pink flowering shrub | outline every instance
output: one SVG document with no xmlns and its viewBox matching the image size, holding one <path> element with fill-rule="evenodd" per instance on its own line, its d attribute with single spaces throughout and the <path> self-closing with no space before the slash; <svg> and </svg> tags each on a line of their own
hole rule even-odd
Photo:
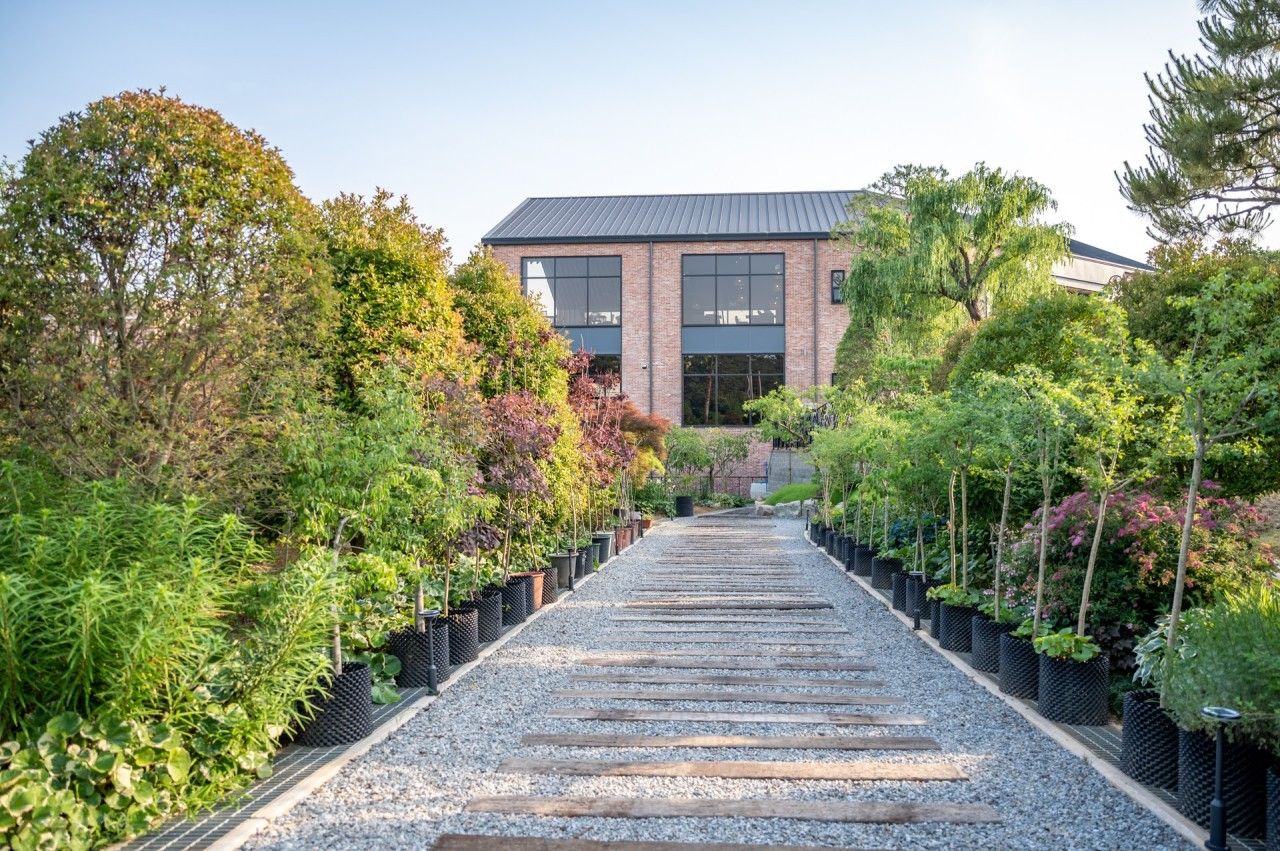
<svg viewBox="0 0 1280 851">
<path fill-rule="evenodd" d="M 1186 501 L 1172 502 L 1146 491 L 1115 494 L 1109 501 L 1087 621 L 1094 637 L 1110 654 L 1114 670 L 1129 670 L 1132 666 L 1132 638 L 1147 631 L 1159 616 L 1169 610 Z M 1252 506 L 1218 496 L 1215 483 L 1207 482 L 1197 503 L 1188 562 L 1187 607 L 1209 603 L 1225 592 L 1238 590 L 1270 571 L 1271 552 L 1255 540 L 1261 518 Z M 1046 577 L 1045 614 L 1050 621 L 1066 625 L 1075 621 L 1096 518 L 1096 502 L 1088 492 L 1077 492 L 1049 510 L 1049 553 Z M 1019 599 L 1029 605 L 1033 602 L 1040 517 L 1037 511 L 1012 549 Z"/>
</svg>

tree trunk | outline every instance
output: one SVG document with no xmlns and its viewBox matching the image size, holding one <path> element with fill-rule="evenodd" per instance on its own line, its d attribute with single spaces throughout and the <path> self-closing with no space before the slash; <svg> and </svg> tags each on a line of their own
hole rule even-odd
<svg viewBox="0 0 1280 851">
<path fill-rule="evenodd" d="M 1202 431 L 1195 436 L 1195 451 L 1181 536 L 1173 599 L 1171 607 L 1169 627 L 1166 646 L 1171 653 L 1174 648 L 1183 602 L 1191 536 L 1193 528 L 1198 491 L 1202 481 L 1204 457 L 1206 453 L 1205 439 Z"/>
<path fill-rule="evenodd" d="M 335 607 L 334 615 L 335 619 L 335 623 L 332 632 L 332 643 L 331 647 L 333 671 L 335 677 L 340 677 L 343 672 L 343 667 L 340 626 L 337 622 L 338 614 Z"/>
<path fill-rule="evenodd" d="M 1011 498 L 1012 470 L 1012 461 L 1006 465 L 1001 512 L 997 535 L 996 556 L 993 574 L 994 578 L 993 591 L 993 607 L 996 623 L 1000 621 L 1000 575 L 1003 557 L 1003 549 Z"/>
<path fill-rule="evenodd" d="M 1106 510 L 1106 505 L 1109 494 L 1108 488 L 1103 488 L 1100 492 L 1094 533 L 1083 584 L 1081 602 L 1077 625 L 1077 636 L 1083 637 L 1085 628 L 1091 588 L 1105 520 Z"/>
<path fill-rule="evenodd" d="M 961 567 L 962 587 L 967 591 L 968 569 L 969 562 L 968 551 L 969 535 L 967 509 L 967 466 L 960 468 L 961 499 L 960 503 L 961 519 Z"/>
<path fill-rule="evenodd" d="M 424 589 L 422 581 L 418 581 L 415 597 L 415 628 L 418 633 L 424 633 L 426 630 L 424 613 L 425 609 Z"/>
<path fill-rule="evenodd" d="M 956 532 L 954 519 L 956 510 L 955 487 L 956 475 L 953 469 L 950 479 L 948 490 L 949 511 L 948 524 L 951 583 L 954 587 L 957 579 Z"/>
<path fill-rule="evenodd" d="M 1052 493 L 1052 484 L 1047 477 L 1042 477 L 1042 514 L 1040 527 L 1036 595 L 1033 616 L 1032 638 L 1037 637 L 1042 613 L 1047 560 L 1048 514 L 1051 505 Z"/>
</svg>

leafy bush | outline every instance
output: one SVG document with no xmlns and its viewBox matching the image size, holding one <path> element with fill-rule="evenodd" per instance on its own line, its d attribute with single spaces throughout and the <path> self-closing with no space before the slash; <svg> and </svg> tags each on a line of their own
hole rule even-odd
<svg viewBox="0 0 1280 851">
<path fill-rule="evenodd" d="M 785 503 L 814 499 L 818 494 L 818 485 L 814 483 L 802 483 L 797 482 L 784 485 L 773 493 L 768 495 L 764 500 L 765 504 L 774 506 Z"/>
<path fill-rule="evenodd" d="M 1213 732 L 1216 724 L 1200 715 L 1201 707 L 1212 705 L 1231 707 L 1242 713 L 1242 720 L 1226 728 L 1233 740 L 1246 740 L 1280 756 L 1280 652 L 1280 593 L 1273 582 L 1264 582 L 1242 591 L 1233 593 L 1182 622 L 1178 652 L 1165 656 L 1163 666 L 1163 699 L 1181 728 Z"/>
<path fill-rule="evenodd" d="M 716 508 L 731 508 L 742 507 L 752 504 L 749 498 L 734 494 L 713 493 L 699 500 L 699 504 L 709 507 Z"/>
<path fill-rule="evenodd" d="M 670 517 L 675 515 L 674 497 L 670 494 L 663 483 L 655 481 L 646 481 L 643 485 L 635 490 L 633 497 L 634 508 L 647 517 L 659 514 Z"/>
<path fill-rule="evenodd" d="M 1102 648 L 1089 636 L 1079 636 L 1071 626 L 1035 638 L 1033 643 L 1036 651 L 1052 658 L 1080 662 L 1086 662 L 1098 656 Z"/>
</svg>

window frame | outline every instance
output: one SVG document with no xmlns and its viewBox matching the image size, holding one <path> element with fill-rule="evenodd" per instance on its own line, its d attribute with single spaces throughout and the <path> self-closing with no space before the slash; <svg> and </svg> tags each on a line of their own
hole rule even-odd
<svg viewBox="0 0 1280 851">
<path fill-rule="evenodd" d="M 758 251 L 754 252 L 688 252 L 680 254 L 680 315 L 682 328 L 739 327 L 785 327 L 787 314 L 786 281 L 787 256 L 785 251 Z M 720 318 L 718 281 L 719 277 L 744 277 L 747 282 L 746 323 L 721 323 Z M 777 322 L 767 323 L 752 322 L 753 306 L 751 281 L 753 277 L 780 277 L 780 289 L 779 318 Z M 690 323 L 686 321 L 686 278 L 710 279 L 713 283 L 713 310 L 715 321 L 707 323 Z M 735 257 L 746 258 L 746 273 L 704 274 L 685 275 L 685 262 L 688 257 L 709 257 L 717 259 L 724 257 Z M 751 258 L 757 256 L 768 256 L 775 255 L 781 258 L 781 272 L 756 273 L 751 271 Z"/>
<path fill-rule="evenodd" d="M 586 297 L 584 314 L 587 320 L 582 324 L 562 325 L 555 322 L 555 289 L 554 282 L 561 276 L 554 274 L 550 277 L 536 279 L 548 282 L 552 300 L 550 321 L 553 327 L 559 329 L 606 328 L 621 328 L 623 324 L 623 304 L 622 291 L 623 287 L 622 258 L 621 254 L 602 254 L 576 255 L 538 255 L 520 256 L 521 292 L 529 298 L 527 267 L 529 261 L 581 260 L 587 261 L 587 275 L 566 275 L 565 278 L 582 279 L 586 281 Z M 616 278 L 618 282 L 618 319 L 616 323 L 590 324 L 591 308 L 591 284 L 593 280 L 612 280 Z M 616 259 L 618 263 L 618 275 L 592 275 L 590 271 L 591 259 Z"/>
<path fill-rule="evenodd" d="M 830 271 L 831 287 L 831 304 L 845 304 L 842 289 L 844 284 L 847 279 L 847 271 L 842 269 L 838 269 Z"/>
<path fill-rule="evenodd" d="M 743 401 L 761 397 L 752 394 L 752 390 L 763 375 L 777 379 L 777 387 L 786 386 L 786 355 L 780 352 L 756 352 L 744 353 L 725 352 L 712 354 L 682 354 L 680 380 L 681 387 L 680 416 L 682 426 L 694 428 L 751 428 L 756 424 L 751 415 L 743 413 L 744 422 L 726 424 L 721 421 L 720 386 L 722 375 L 720 369 L 720 357 L 747 357 L 747 372 L 728 372 L 722 377 L 731 378 L 743 378 L 747 380 L 748 393 Z M 707 407 L 711 421 L 694 423 L 685 422 L 686 383 L 690 377 L 700 379 L 710 379 L 709 396 Z M 704 358 L 714 358 L 710 372 L 687 372 L 686 359 L 691 357 Z M 778 358 L 778 372 L 757 372 L 753 370 L 755 357 Z"/>
</svg>

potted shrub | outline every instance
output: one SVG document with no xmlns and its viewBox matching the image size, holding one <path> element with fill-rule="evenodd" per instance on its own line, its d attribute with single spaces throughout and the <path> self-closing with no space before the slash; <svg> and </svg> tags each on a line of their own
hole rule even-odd
<svg viewBox="0 0 1280 851">
<path fill-rule="evenodd" d="M 1280 593 L 1269 581 L 1236 593 L 1226 595 L 1211 607 L 1184 613 L 1175 652 L 1166 654 L 1163 661 L 1163 698 L 1179 729 L 1178 808 L 1186 817 L 1206 825 L 1212 789 L 1215 723 L 1200 714 L 1203 706 L 1225 706 L 1241 712 L 1241 719 L 1226 726 L 1227 750 L 1224 760 L 1223 793 L 1231 831 L 1241 837 L 1261 838 L 1266 822 L 1267 772 L 1280 754 L 1280 653 Z"/>
<path fill-rule="evenodd" d="M 1142 687 L 1126 692 L 1122 699 L 1123 724 L 1120 766 L 1127 775 L 1147 785 L 1176 791 L 1178 771 L 1178 729 L 1172 717 L 1162 704 L 1160 698 L 1168 621 L 1164 620 L 1135 646 L 1137 668 L 1132 679 Z"/>
<path fill-rule="evenodd" d="M 1038 709 L 1045 718 L 1061 723 L 1079 725 L 1102 725 L 1108 722 L 1109 710 L 1110 683 L 1108 659 L 1091 637 L 1080 635 L 1078 630 L 1069 627 L 1037 637 L 1033 643 L 1039 657 L 1038 684 Z"/>
<path fill-rule="evenodd" d="M 949 583 L 929 589 L 925 596 L 940 601 L 940 622 L 938 639 L 943 649 L 955 652 L 971 652 L 972 620 L 977 611 L 977 605 L 980 600 L 978 595 L 957 584 Z"/>
<path fill-rule="evenodd" d="M 1000 669 L 1000 637 L 1015 630 L 1023 620 L 1023 616 L 1006 604 L 1001 606 L 999 595 L 979 604 L 977 613 L 971 618 L 971 665 L 977 670 L 996 674 Z"/>
<path fill-rule="evenodd" d="M 999 635 L 999 683 L 1001 691 L 1012 696 L 1027 699 L 1037 699 L 1039 691 L 1039 658 L 1033 645 L 1034 623 L 1032 618 L 1028 618 L 1010 632 Z"/>
</svg>

